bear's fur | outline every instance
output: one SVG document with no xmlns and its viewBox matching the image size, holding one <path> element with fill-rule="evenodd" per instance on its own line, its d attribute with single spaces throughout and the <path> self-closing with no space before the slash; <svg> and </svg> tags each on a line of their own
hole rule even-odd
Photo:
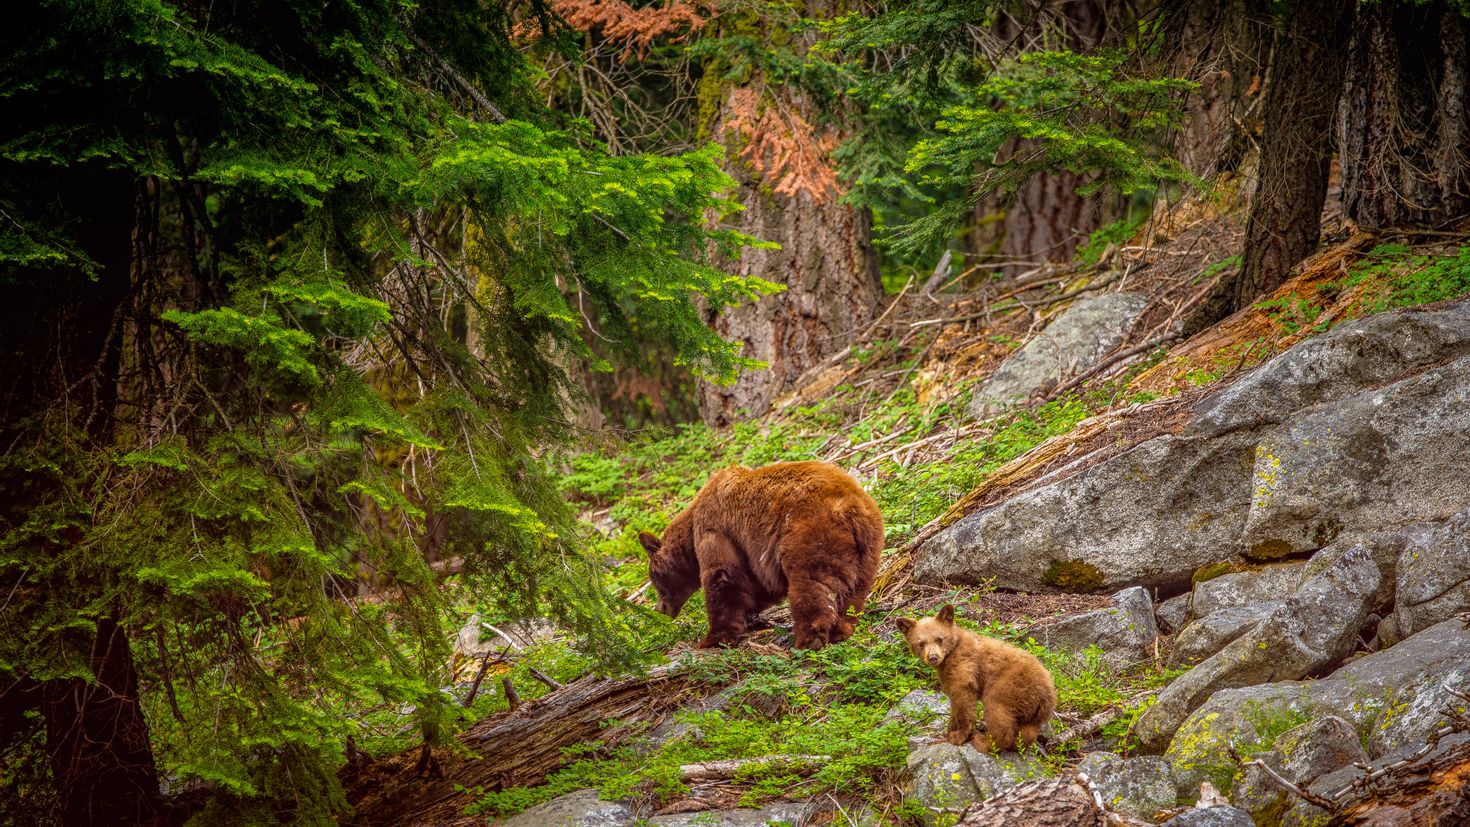
<svg viewBox="0 0 1470 827">
<path fill-rule="evenodd" d="M 947 738 L 955 746 L 971 741 L 980 752 L 1020 749 L 1034 744 L 1042 727 L 1055 711 L 1057 696 L 1052 675 L 1035 656 L 1007 643 L 976 634 L 955 624 L 953 606 L 943 606 L 936 617 L 919 619 L 900 618 L 896 622 L 914 654 L 937 670 L 941 688 L 949 699 L 950 711 Z M 985 733 L 974 732 L 976 700 L 983 702 Z"/>
<path fill-rule="evenodd" d="M 814 649 L 849 638 L 856 619 L 847 615 L 848 606 L 861 614 L 875 577 L 883 546 L 884 530 L 879 507 L 845 471 L 825 462 L 778 463 L 755 470 L 733 466 L 714 472 L 688 508 L 673 519 L 661 539 L 644 531 L 638 536 L 650 556 L 650 579 L 659 596 L 658 609 L 673 618 L 697 589 L 705 588 L 710 630 L 699 646 L 705 648 L 736 643 L 742 633 L 759 625 L 759 613 L 789 595 L 797 648 Z"/>
</svg>

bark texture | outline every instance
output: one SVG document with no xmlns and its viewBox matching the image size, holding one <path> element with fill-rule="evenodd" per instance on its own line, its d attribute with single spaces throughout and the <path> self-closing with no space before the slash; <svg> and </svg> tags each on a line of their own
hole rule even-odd
<svg viewBox="0 0 1470 827">
<path fill-rule="evenodd" d="M 1470 19 L 1441 0 L 1424 5 L 1405 3 L 1372 3 L 1362 6 L 1348 62 L 1341 121 L 1341 166 L 1345 214 L 1365 227 L 1440 226 L 1470 215 L 1470 45 Z"/>
<path fill-rule="evenodd" d="M 68 825 L 150 825 L 158 819 L 158 779 L 140 703 L 138 680 L 126 634 L 113 620 L 106 618 L 99 620 L 89 665 L 96 679 L 90 682 L 79 678 L 46 681 L 41 687 L 41 708 L 46 721 L 47 752 L 59 798 L 58 823 Z"/>
<path fill-rule="evenodd" d="M 474 757 L 446 752 L 436 756 L 442 773 L 426 779 L 414 770 L 417 750 L 357 771 L 344 779 L 344 787 L 356 812 L 342 823 L 353 826 L 449 823 L 462 815 L 463 808 L 475 800 L 469 789 L 501 790 L 507 787 L 536 785 L 569 760 L 563 749 L 583 742 L 600 741 L 612 746 L 635 724 L 655 721 L 668 711 L 688 702 L 690 690 L 703 695 L 703 689 L 675 666 L 652 670 L 646 677 L 618 680 L 587 677 L 539 699 L 482 720 L 459 738 Z M 609 719 L 618 721 L 616 729 L 603 726 Z"/>
<path fill-rule="evenodd" d="M 1079 245 L 1096 229 L 1122 216 L 1123 200 L 1115 194 L 1078 195 L 1077 189 L 1091 181 L 1090 176 L 1061 171 L 1038 174 L 1013 194 L 995 193 L 982 198 L 976 207 L 967 250 L 973 263 L 995 262 L 989 269 L 1013 276 L 1040 263 L 1070 261 Z M 1083 50 L 1102 44 L 1124 24 L 1129 13 L 1122 7 L 1099 0 L 1051 0 L 1028 5 L 996 22 L 995 35 L 1001 42 L 1014 43 L 1020 52 L 1055 48 Z M 1018 142 L 1007 150 L 1013 153 L 1023 148 Z"/>
<path fill-rule="evenodd" d="M 1168 74 L 1198 82 L 1199 88 L 1184 98 L 1186 121 L 1175 143 L 1175 156 L 1192 173 L 1201 177 L 1236 169 L 1254 141 L 1261 113 L 1265 76 L 1270 57 L 1272 34 L 1269 5 L 1265 0 L 1223 0 L 1217 3 L 1203 3 L 1192 0 L 1172 0 L 1164 5 L 1161 43 L 1168 52 Z"/>
<path fill-rule="evenodd" d="M 785 291 L 727 311 L 712 321 L 722 336 L 744 344 L 744 355 L 767 363 L 769 368 L 745 372 L 731 387 L 701 383 L 701 415 L 709 424 L 724 425 L 744 417 L 760 415 L 800 375 L 850 343 L 851 337 L 868 323 L 880 307 L 883 292 L 871 237 L 871 214 L 831 199 L 820 201 L 804 191 L 792 196 L 779 195 L 745 169 L 734 169 L 745 211 L 733 217 L 738 230 L 781 244 L 781 249 L 749 249 L 730 269 L 742 275 L 753 275 L 787 286 Z"/>
<path fill-rule="evenodd" d="M 1343 81 L 1348 40 L 1356 6 L 1355 0 L 1298 0 L 1276 47 L 1268 88 L 1258 184 L 1250 205 L 1242 270 L 1232 282 L 1231 311 L 1248 306 L 1260 295 L 1280 284 L 1293 266 L 1313 251 L 1319 240 L 1321 214 L 1327 191 L 1333 147 L 1333 124 Z"/>
</svg>

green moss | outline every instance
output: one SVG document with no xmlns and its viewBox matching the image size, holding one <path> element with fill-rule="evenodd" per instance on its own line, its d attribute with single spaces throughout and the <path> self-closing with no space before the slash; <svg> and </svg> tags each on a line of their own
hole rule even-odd
<svg viewBox="0 0 1470 827">
<path fill-rule="evenodd" d="M 1191 582 L 1194 586 L 1232 572 L 1235 566 L 1229 561 L 1220 561 L 1201 566 L 1194 571 L 1191 578 Z"/>
<path fill-rule="evenodd" d="M 1096 567 L 1083 561 L 1067 561 L 1053 560 L 1041 579 L 1047 585 L 1067 591 L 1076 592 L 1086 592 L 1101 588 L 1105 581 L 1101 571 Z"/>
<path fill-rule="evenodd" d="M 1255 544 L 1246 552 L 1246 556 L 1255 560 L 1277 560 L 1293 552 L 1293 547 L 1284 540 L 1274 539 Z"/>
</svg>

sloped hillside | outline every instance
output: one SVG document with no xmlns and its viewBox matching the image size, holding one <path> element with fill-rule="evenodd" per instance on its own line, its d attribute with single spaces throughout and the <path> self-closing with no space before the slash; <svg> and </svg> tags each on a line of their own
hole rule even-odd
<svg viewBox="0 0 1470 827">
<path fill-rule="evenodd" d="M 1186 338 L 1190 315 L 1233 262 L 1238 219 L 1199 201 L 1162 211 L 1125 241 L 1097 239 L 1073 262 L 994 281 L 963 273 L 951 285 L 910 283 L 853 347 L 814 369 L 764 418 L 717 431 L 697 424 L 654 438 L 607 446 L 569 459 L 568 494 L 583 503 L 593 547 L 648 637 L 651 672 L 596 676 L 554 636 L 516 651 L 471 640 L 462 673 L 488 695 L 459 752 L 362 762 L 350 780 L 360 823 L 505 824 L 1022 823 L 1062 810 L 1073 823 L 1208 823 L 1302 824 L 1370 817 L 1383 800 L 1423 818 L 1465 807 L 1466 730 L 1470 642 L 1470 332 L 1470 236 L 1378 236 L 1342 227 L 1267 300 Z M 869 489 L 882 508 L 890 539 L 874 598 L 854 640 L 813 653 L 792 650 L 786 609 L 766 613 L 773 626 L 735 650 L 693 651 L 705 619 L 698 595 L 676 623 L 654 616 L 636 531 L 661 529 L 718 466 L 817 458 L 843 465 Z M 893 618 L 926 614 L 953 603 L 965 625 L 1032 650 L 1055 673 L 1062 701 L 1043 750 L 992 757 L 941 740 L 946 700 L 894 631 Z M 512 699 L 506 691 L 530 687 L 538 699 Z"/>
</svg>

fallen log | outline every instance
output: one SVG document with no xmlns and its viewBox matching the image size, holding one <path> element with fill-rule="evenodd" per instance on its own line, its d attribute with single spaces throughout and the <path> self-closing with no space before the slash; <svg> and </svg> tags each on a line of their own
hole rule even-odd
<svg viewBox="0 0 1470 827">
<path fill-rule="evenodd" d="M 625 679 L 583 678 L 545 696 L 483 719 L 460 736 L 460 749 L 440 748 L 434 751 L 442 774 L 434 778 L 422 778 L 411 772 L 419 751 L 374 763 L 369 770 L 342 778 L 345 790 L 356 811 L 340 823 L 358 827 L 449 822 L 459 817 L 464 807 L 476 799 L 470 790 L 494 791 L 514 786 L 535 785 L 569 761 L 562 749 L 590 741 L 602 741 L 611 747 L 637 729 L 634 725 L 655 723 L 666 713 L 714 689 L 691 678 L 680 666 L 653 669 L 645 676 Z M 616 726 L 604 726 L 611 719 Z"/>
<path fill-rule="evenodd" d="M 815 772 L 831 761 L 831 757 L 823 755 L 774 755 L 755 758 L 729 759 L 681 765 L 680 770 L 680 779 L 686 782 L 702 782 L 730 780 L 738 776 L 741 772 L 749 769 L 775 767 L 800 775 L 807 775 Z"/>
</svg>

